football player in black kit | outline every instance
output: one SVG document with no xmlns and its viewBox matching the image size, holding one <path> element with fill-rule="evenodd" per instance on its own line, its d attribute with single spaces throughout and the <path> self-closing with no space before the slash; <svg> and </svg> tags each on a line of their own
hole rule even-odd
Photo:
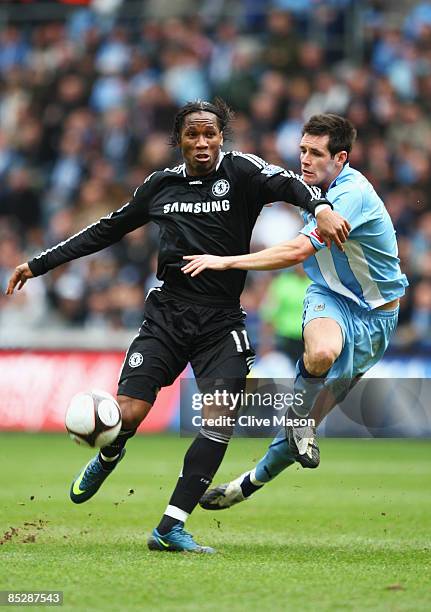
<svg viewBox="0 0 431 612">
<path fill-rule="evenodd" d="M 244 271 L 230 270 L 221 275 L 211 270 L 193 279 L 181 272 L 184 255 L 200 253 L 231 255 L 247 254 L 253 227 L 264 205 L 276 201 L 287 201 L 316 214 L 320 234 L 326 242 L 333 241 L 341 248 L 348 235 L 349 225 L 321 195 L 318 188 L 308 186 L 294 173 L 269 164 L 254 155 L 221 151 L 223 135 L 228 129 L 232 114 L 223 101 L 213 103 L 201 101 L 189 103 L 180 109 L 174 121 L 171 143 L 180 147 L 184 162 L 176 167 L 155 172 L 148 177 L 124 206 L 68 239 L 16 268 L 10 280 L 6 293 L 10 296 L 17 285 L 20 290 L 28 278 L 41 275 L 61 264 L 98 251 L 118 241 L 127 233 L 151 221 L 160 227 L 160 243 L 157 275 L 164 285 L 150 292 L 145 303 L 143 324 L 128 350 L 119 381 L 118 398 L 122 413 L 122 429 L 113 444 L 104 448 L 87 464 L 73 481 L 70 492 L 71 501 L 79 504 L 90 499 L 124 456 L 126 443 L 150 410 L 161 387 L 170 385 L 190 361 L 201 392 L 224 390 L 237 393 L 242 389 L 254 354 L 249 342 L 239 301 L 246 275 Z M 224 456 L 232 428 L 203 427 L 185 455 L 182 471 L 161 521 L 148 540 L 149 549 L 165 551 L 215 552 L 212 548 L 198 545 L 184 527 L 184 523 L 211 482 Z M 204 407 L 204 416 L 213 414 L 214 407 L 209 404 Z"/>
</svg>

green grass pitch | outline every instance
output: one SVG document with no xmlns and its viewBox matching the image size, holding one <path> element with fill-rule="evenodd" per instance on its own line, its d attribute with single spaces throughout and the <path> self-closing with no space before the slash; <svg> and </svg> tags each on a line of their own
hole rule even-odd
<svg viewBox="0 0 431 612">
<path fill-rule="evenodd" d="M 294 466 L 249 501 L 229 510 L 213 513 L 197 509 L 187 525 L 198 541 L 216 547 L 219 554 L 211 556 L 148 552 L 145 539 L 163 511 L 179 470 L 181 458 L 190 441 L 173 436 L 136 438 L 129 443 L 127 457 L 94 498 L 81 506 L 75 506 L 67 499 L 70 480 L 92 454 L 76 446 L 64 435 L 5 434 L 0 435 L 1 472 L 0 509 L 0 590 L 64 590 L 64 610 L 102 611 L 157 610 L 355 610 L 431 610 L 431 513 L 431 447 L 429 441 L 391 440 L 321 440 L 322 464 L 315 472 Z M 219 482 L 237 475 L 260 457 L 267 444 L 265 440 L 233 440 L 215 482 Z"/>
</svg>

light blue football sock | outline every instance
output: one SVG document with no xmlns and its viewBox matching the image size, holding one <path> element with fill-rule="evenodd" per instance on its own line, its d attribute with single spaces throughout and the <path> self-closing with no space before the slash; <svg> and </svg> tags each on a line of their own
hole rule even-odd
<svg viewBox="0 0 431 612">
<path fill-rule="evenodd" d="M 295 460 L 292 454 L 285 436 L 285 430 L 281 429 L 270 445 L 265 455 L 258 463 L 255 469 L 255 475 L 257 480 L 263 483 L 269 482 L 285 469 L 294 463 Z"/>
</svg>

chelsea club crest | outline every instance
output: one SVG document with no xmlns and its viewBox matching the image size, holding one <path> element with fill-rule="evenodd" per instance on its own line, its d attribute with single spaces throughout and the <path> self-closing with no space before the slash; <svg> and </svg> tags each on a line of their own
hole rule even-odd
<svg viewBox="0 0 431 612">
<path fill-rule="evenodd" d="M 229 182 L 225 179 L 219 179 L 213 184 L 212 188 L 212 192 L 215 197 L 221 197 L 228 193 L 230 186 Z"/>
</svg>

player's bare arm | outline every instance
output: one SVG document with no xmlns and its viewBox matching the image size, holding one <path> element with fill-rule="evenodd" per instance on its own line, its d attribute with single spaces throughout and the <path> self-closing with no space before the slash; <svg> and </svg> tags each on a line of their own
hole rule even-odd
<svg viewBox="0 0 431 612">
<path fill-rule="evenodd" d="M 184 273 L 189 274 L 193 277 L 196 276 L 206 269 L 221 271 L 229 269 L 248 270 L 272 270 L 284 268 L 296 265 L 302 262 L 316 252 L 309 238 L 303 235 L 299 235 L 293 240 L 250 254 L 234 256 L 227 256 L 223 257 L 211 255 L 197 255 L 183 256 L 189 262 L 181 269 Z"/>
<path fill-rule="evenodd" d="M 16 286 L 18 285 L 17 289 L 19 290 L 23 287 L 27 280 L 33 277 L 33 275 L 27 262 L 22 264 L 17 266 L 9 280 L 8 286 L 6 290 L 6 295 L 12 295 Z"/>
</svg>

